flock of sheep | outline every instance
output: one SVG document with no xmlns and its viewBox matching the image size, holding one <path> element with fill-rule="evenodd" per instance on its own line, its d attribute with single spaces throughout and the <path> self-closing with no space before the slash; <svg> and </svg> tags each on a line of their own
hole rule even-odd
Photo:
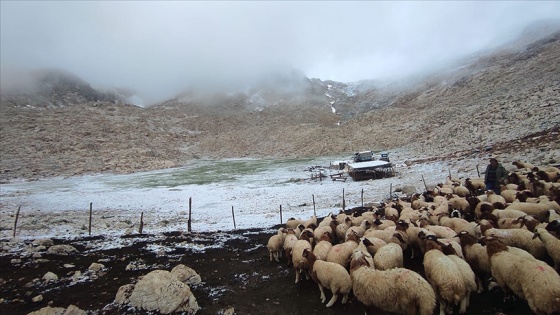
<svg viewBox="0 0 560 315">
<path fill-rule="evenodd" d="M 555 167 L 536 167 L 527 163 L 514 162 L 517 168 L 501 186 L 501 194 L 485 190 L 483 179 L 473 178 L 462 180 L 449 177 L 433 189 L 406 199 L 393 200 L 375 207 L 359 207 L 328 216 L 318 222 L 315 216 L 305 220 L 291 218 L 268 241 L 270 260 L 279 262 L 282 256 L 295 271 L 295 282 L 311 278 L 318 284 L 323 304 L 327 301 L 325 289 L 331 290 L 332 297 L 325 306 L 330 307 L 342 296 L 342 303 L 347 303 L 350 293 L 365 306 L 396 313 L 430 315 L 439 303 L 440 315 L 466 312 L 472 292 L 482 293 L 499 285 L 507 300 L 514 295 L 527 301 L 529 307 L 535 314 L 560 314 L 560 170 Z M 409 247 L 413 257 L 423 257 L 424 276 L 403 266 L 403 254 Z"/>
</svg>

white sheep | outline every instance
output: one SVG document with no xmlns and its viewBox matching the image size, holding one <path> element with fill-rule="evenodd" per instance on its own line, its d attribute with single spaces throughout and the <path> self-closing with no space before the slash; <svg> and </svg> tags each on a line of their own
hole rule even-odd
<svg viewBox="0 0 560 315">
<path fill-rule="evenodd" d="M 505 245 L 517 247 L 525 250 L 538 259 L 543 259 L 546 254 L 546 249 L 542 241 L 538 239 L 533 239 L 533 233 L 527 230 L 523 229 L 503 229 L 489 228 L 489 225 L 486 224 L 482 225 L 481 223 L 482 232 L 485 237 L 497 237 L 501 239 L 505 244 Z"/>
<path fill-rule="evenodd" d="M 332 293 L 332 297 L 326 306 L 331 307 L 336 301 L 340 293 L 343 297 L 341 303 L 344 304 L 347 302 L 349 294 L 352 288 L 352 281 L 348 272 L 345 268 L 336 263 L 319 260 L 310 250 L 306 249 L 303 253 L 303 257 L 305 257 L 309 264 L 309 269 L 312 275 L 312 279 L 317 283 L 321 293 L 321 301 L 324 303 L 326 299 L 324 288 L 328 288 Z"/>
<path fill-rule="evenodd" d="M 455 260 L 444 254 L 441 247 L 434 236 L 427 236 L 426 245 L 423 263 L 426 277 L 433 289 L 440 304 L 440 315 L 452 314 L 454 305 L 459 305 L 459 313 L 464 314 L 468 305 L 470 290 L 469 281 L 465 279 L 464 274 L 461 270 L 462 266 L 456 264 Z"/>
<path fill-rule="evenodd" d="M 285 255 L 283 255 L 287 258 L 288 264 L 288 266 L 290 266 L 292 262 L 292 250 L 294 246 L 298 240 L 298 237 L 297 237 L 294 229 L 289 228 L 284 238 L 284 241 L 283 246 Z"/>
<path fill-rule="evenodd" d="M 295 283 L 299 283 L 300 275 L 303 272 L 308 280 L 308 273 L 309 265 L 307 260 L 302 255 L 303 251 L 306 249 L 312 250 L 312 247 L 309 239 L 313 239 L 313 235 L 312 232 L 306 230 L 301 234 L 300 238 L 294 245 L 292 249 L 291 257 L 296 276 L 295 279 Z"/>
<path fill-rule="evenodd" d="M 313 249 L 313 254 L 320 259 L 325 259 L 328 253 L 332 247 L 333 246 L 332 242 L 332 238 L 329 232 L 322 234 L 321 240 L 317 243 Z"/>
<path fill-rule="evenodd" d="M 352 256 L 350 267 L 350 273 L 352 280 L 352 285 L 353 293 L 357 299 L 367 307 L 373 306 L 388 312 L 392 312 L 402 314 L 408 314 L 431 315 L 435 307 L 436 301 L 435 293 L 429 283 L 421 276 L 417 273 L 411 270 L 403 268 L 396 268 L 383 271 L 379 270 L 375 270 L 374 266 L 366 259 L 364 253 L 360 251 L 356 251 Z"/>
<path fill-rule="evenodd" d="M 354 249 L 358 246 L 360 239 L 355 233 L 350 233 L 346 242 L 339 244 L 333 245 L 329 251 L 327 255 L 325 260 L 331 262 L 337 263 L 346 268 L 347 268 L 350 258 Z"/>
<path fill-rule="evenodd" d="M 554 267 L 556 271 L 560 273 L 560 240 L 553 235 L 549 233 L 546 229 L 541 228 L 537 228 L 534 234 L 533 238 L 537 237 L 543 242 L 546 249 L 549 255 L 553 260 L 555 265 Z"/>
<path fill-rule="evenodd" d="M 270 237 L 267 244 L 267 249 L 269 250 L 270 260 L 271 261 L 275 260 L 275 261 L 279 262 L 279 257 L 281 257 L 283 248 L 285 233 L 286 233 L 284 228 L 280 228 L 282 229 L 279 229 L 278 234 L 276 234 Z"/>
<path fill-rule="evenodd" d="M 554 314 L 560 312 L 560 275 L 554 269 L 544 262 L 534 258 L 521 256 L 511 253 L 505 245 L 499 239 L 493 238 L 486 238 L 486 247 L 490 261 L 492 274 L 498 284 L 506 293 L 509 291 L 526 300 L 531 310 L 537 314 Z"/>
<path fill-rule="evenodd" d="M 485 247 L 477 242 L 477 238 L 470 234 L 465 231 L 463 231 L 458 234 L 459 236 L 465 260 L 470 266 L 477 276 L 476 281 L 479 294 L 483 291 L 484 287 L 481 278 L 483 279 L 491 274 L 490 267 L 490 263 L 488 255 Z"/>
<path fill-rule="evenodd" d="M 544 222 L 548 221 L 548 218 L 550 214 L 549 210 L 553 209 L 560 212 L 560 206 L 554 201 L 550 202 L 541 202 L 537 203 L 523 202 L 515 202 L 510 204 L 505 210 L 512 209 L 518 210 L 535 217 L 540 220 L 538 221 Z"/>
<path fill-rule="evenodd" d="M 403 252 L 400 246 L 394 243 L 388 243 L 378 249 L 373 257 L 374 267 L 379 270 L 386 270 L 396 268 L 402 268 L 404 259 L 403 258 Z"/>
</svg>

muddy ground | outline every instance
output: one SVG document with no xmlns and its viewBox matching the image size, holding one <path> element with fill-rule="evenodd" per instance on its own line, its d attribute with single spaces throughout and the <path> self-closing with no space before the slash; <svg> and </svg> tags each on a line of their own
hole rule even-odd
<svg viewBox="0 0 560 315">
<path fill-rule="evenodd" d="M 352 296 L 345 306 L 337 302 L 333 307 L 327 308 L 320 301 L 318 287 L 309 279 L 296 284 L 294 271 L 288 268 L 284 258 L 281 263 L 271 262 L 265 245 L 277 226 L 264 229 L 239 230 L 226 233 L 168 233 L 164 235 L 137 235 L 125 236 L 131 245 L 106 250 L 98 249 L 90 250 L 92 244 L 112 243 L 113 239 L 96 236 L 72 240 L 54 239 L 55 244 L 70 244 L 79 250 L 77 255 L 61 256 L 42 254 L 42 258 L 22 257 L 21 253 L 3 253 L 0 257 L 0 314 L 26 314 L 49 305 L 53 307 L 68 307 L 71 303 L 92 314 L 154 314 L 113 304 L 119 286 L 136 282 L 138 277 L 156 269 L 170 270 L 179 263 L 184 264 L 196 270 L 202 279 L 202 283 L 191 288 L 201 308 L 197 314 L 221 314 L 233 308 L 236 314 L 364 314 L 365 307 Z M 525 301 L 514 301 L 504 305 L 500 292 L 478 294 L 473 293 L 468 314 L 532 314 Z M 422 273 L 421 259 L 410 260 L 410 254 L 405 252 L 405 267 Z M 94 262 L 101 262 L 106 268 L 96 276 L 87 276 L 88 267 Z M 40 279 L 49 271 L 56 273 L 61 280 L 47 283 L 33 279 Z M 73 284 L 70 280 L 75 271 L 81 271 L 85 277 Z M 44 296 L 42 302 L 32 302 L 32 298 L 40 294 Z M 386 314 L 371 309 L 369 314 Z M 21 259 L 21 263 L 14 263 L 11 259 Z"/>
</svg>

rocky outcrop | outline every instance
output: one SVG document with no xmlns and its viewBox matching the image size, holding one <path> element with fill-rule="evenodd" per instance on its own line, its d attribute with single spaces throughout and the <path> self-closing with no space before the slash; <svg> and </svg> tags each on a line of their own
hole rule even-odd
<svg viewBox="0 0 560 315">
<path fill-rule="evenodd" d="M 121 286 L 114 301 L 119 304 L 128 304 L 133 307 L 149 311 L 155 311 L 164 314 L 168 314 L 176 312 L 185 312 L 188 314 L 195 314 L 199 309 L 196 299 L 190 289 L 189 285 L 200 283 L 200 277 L 190 268 L 183 265 L 177 265 L 171 272 L 164 270 L 155 270 L 142 277 L 135 285 L 130 284 Z"/>
</svg>

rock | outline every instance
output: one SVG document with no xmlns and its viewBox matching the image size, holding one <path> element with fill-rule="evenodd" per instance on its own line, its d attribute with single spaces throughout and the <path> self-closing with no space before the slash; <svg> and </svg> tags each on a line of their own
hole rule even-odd
<svg viewBox="0 0 560 315">
<path fill-rule="evenodd" d="M 93 262 L 95 263 L 93 263 L 89 266 L 88 270 L 95 272 L 97 272 L 101 270 L 106 267 L 102 264 L 98 263 Z"/>
<path fill-rule="evenodd" d="M 36 303 L 39 302 L 43 301 L 43 296 L 41 295 L 37 295 L 39 296 L 36 296 L 32 298 L 32 302 Z"/>
<path fill-rule="evenodd" d="M 42 308 L 38 310 L 27 314 L 30 315 L 87 315 L 87 312 L 84 311 L 73 305 L 69 305 L 67 309 L 61 307 L 57 307 L 53 308 L 54 307 L 49 306 Z"/>
<path fill-rule="evenodd" d="M 48 247 L 49 246 L 53 246 L 54 244 L 53 240 L 52 239 L 48 239 L 44 238 L 46 239 L 37 239 L 32 242 L 33 245 L 38 246 L 44 246 Z"/>
<path fill-rule="evenodd" d="M 192 285 L 200 284 L 201 283 L 201 279 L 200 275 L 197 274 L 195 270 L 189 267 L 182 264 L 180 264 L 176 266 L 171 270 L 171 274 L 176 277 L 176 279 L 187 284 Z"/>
<path fill-rule="evenodd" d="M 114 302 L 118 304 L 127 304 L 129 303 L 129 299 L 135 286 L 132 284 L 127 284 L 120 287 L 116 295 Z"/>
<path fill-rule="evenodd" d="M 199 309 L 197 302 L 188 285 L 178 280 L 171 272 L 163 270 L 156 270 L 149 273 L 145 276 L 135 285 L 134 289 L 129 298 L 130 305 L 134 307 L 150 311 L 157 311 L 163 314 L 169 314 L 173 312 L 186 312 L 190 314 L 195 314 Z"/>
<path fill-rule="evenodd" d="M 20 264 L 21 264 L 22 260 L 20 259 L 13 258 L 15 259 L 11 259 L 10 263 L 11 261 L 11 264 L 15 265 Z"/>
<path fill-rule="evenodd" d="M 53 245 L 47 250 L 47 254 L 62 255 L 68 255 L 78 253 L 77 249 L 70 245 Z"/>
<path fill-rule="evenodd" d="M 27 314 L 28 315 L 63 315 L 66 309 L 65 308 L 57 307 L 55 308 L 48 306 Z"/>
<path fill-rule="evenodd" d="M 41 278 L 47 282 L 51 281 L 55 281 L 58 280 L 58 276 L 52 272 L 48 272 Z"/>
</svg>

